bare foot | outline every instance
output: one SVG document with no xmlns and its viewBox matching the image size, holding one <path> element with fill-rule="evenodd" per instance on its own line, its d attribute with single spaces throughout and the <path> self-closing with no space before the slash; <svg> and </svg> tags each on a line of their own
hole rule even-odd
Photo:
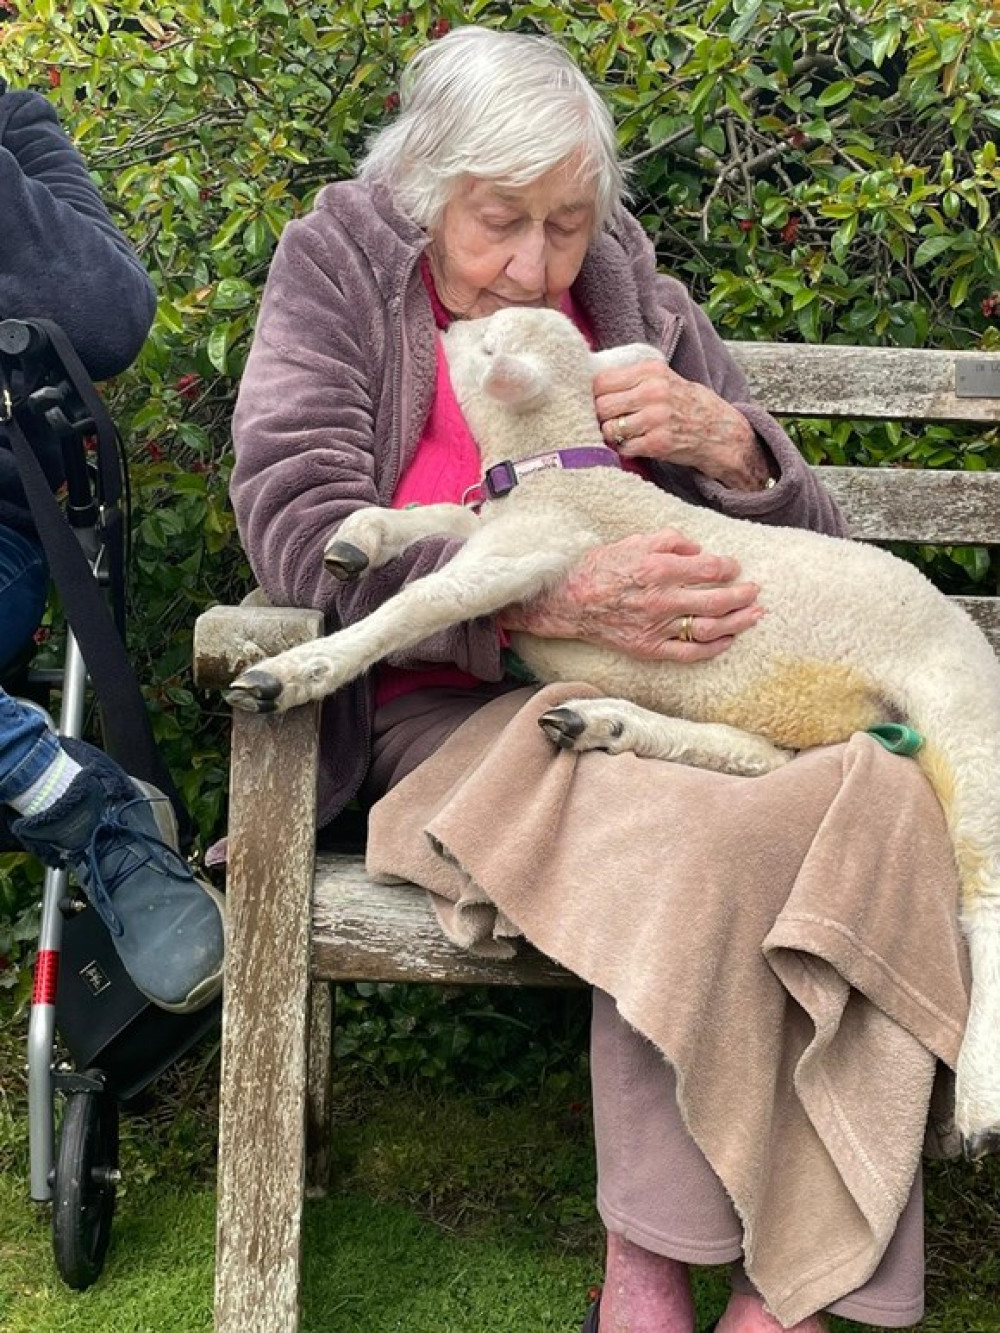
<svg viewBox="0 0 1000 1333">
<path fill-rule="evenodd" d="M 608 1233 L 606 1272 L 600 1307 L 600 1333 L 694 1333 L 695 1318 L 687 1265 L 644 1249 L 612 1233 Z"/>
<path fill-rule="evenodd" d="M 815 1315 L 795 1325 L 792 1329 L 786 1330 L 773 1316 L 766 1312 L 762 1299 L 747 1294 L 733 1293 L 726 1310 L 717 1327 L 717 1333 L 827 1333 L 828 1325 L 824 1315 Z"/>
</svg>

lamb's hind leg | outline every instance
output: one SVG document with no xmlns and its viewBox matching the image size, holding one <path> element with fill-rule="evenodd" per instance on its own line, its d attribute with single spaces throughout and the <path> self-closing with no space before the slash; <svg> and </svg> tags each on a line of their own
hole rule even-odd
<svg viewBox="0 0 1000 1333">
<path fill-rule="evenodd" d="M 433 573 L 409 583 L 366 618 L 330 636 L 297 647 L 250 668 L 234 680 L 224 696 L 232 706 L 255 712 L 275 712 L 327 696 L 391 653 L 405 651 L 434 634 L 538 594 L 564 577 L 595 539 L 591 534 L 552 522 L 542 531 L 536 517 L 510 514 L 481 525 L 449 563 Z"/>
<path fill-rule="evenodd" d="M 657 713 L 625 700 L 609 698 L 570 700 L 539 717 L 539 725 L 559 747 L 579 751 L 599 749 L 612 753 L 628 752 L 733 774 L 757 776 L 783 766 L 792 756 L 793 752 L 777 748 L 765 739 L 726 725 L 694 722 Z"/>
<path fill-rule="evenodd" d="M 958 619 L 948 626 L 951 637 L 935 671 L 922 671 L 910 681 L 904 702 L 908 722 L 927 738 L 916 759 L 939 797 L 954 847 L 961 885 L 961 923 L 968 942 L 972 976 L 969 1012 L 956 1070 L 956 1125 L 969 1157 L 1000 1149 L 1000 668 L 990 646 Z"/>
<path fill-rule="evenodd" d="M 955 1109 L 957 1127 L 961 1134 L 965 1155 L 972 1159 L 1000 1150 L 1000 965 L 1000 895 L 991 895 L 974 904 L 966 904 L 963 922 L 969 948 L 972 976 L 969 1014 L 957 1066 Z"/>
<path fill-rule="evenodd" d="M 356 510 L 342 522 L 324 549 L 324 563 L 328 571 L 339 580 L 348 581 L 395 558 L 421 538 L 438 535 L 470 538 L 480 525 L 478 515 L 467 507 L 455 504 L 436 504 L 400 509 L 373 507 Z"/>
</svg>

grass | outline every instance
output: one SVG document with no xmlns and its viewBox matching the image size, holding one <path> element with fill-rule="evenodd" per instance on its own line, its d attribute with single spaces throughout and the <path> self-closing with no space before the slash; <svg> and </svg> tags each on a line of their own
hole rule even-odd
<svg viewBox="0 0 1000 1333">
<path fill-rule="evenodd" d="M 600 1279 L 601 1234 L 593 1209 L 593 1162 L 586 1088 L 573 1077 L 552 1079 L 535 1095 L 497 1102 L 470 1091 L 442 1095 L 426 1084 L 382 1089 L 350 1078 L 339 1089 L 336 1147 L 338 1185 L 332 1197 L 306 1207 L 302 1329 L 307 1333 L 572 1333 L 579 1329 L 591 1286 Z M 82 1295 L 62 1287 L 51 1261 L 48 1211 L 27 1201 L 27 1152 L 23 1076 L 23 1021 L 0 1012 L 0 1284 L 1 1333 L 207 1333 L 211 1328 L 214 1209 L 215 1062 L 210 1046 L 177 1065 L 160 1081 L 145 1107 L 123 1119 L 122 1167 L 125 1175 L 104 1276 Z M 929 1265 L 926 1333 L 1000 1333 L 1000 1168 L 993 1161 L 977 1169 L 964 1164 L 932 1165 L 928 1172 Z M 718 1315 L 726 1299 L 724 1274 L 706 1269 L 697 1273 L 696 1294 L 702 1326 Z M 838 1333 L 860 1330 L 860 1326 L 834 1321 Z"/>
</svg>

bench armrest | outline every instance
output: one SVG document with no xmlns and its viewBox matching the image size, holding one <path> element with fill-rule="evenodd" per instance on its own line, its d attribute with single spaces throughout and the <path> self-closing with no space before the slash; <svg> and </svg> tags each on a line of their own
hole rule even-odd
<svg viewBox="0 0 1000 1333">
<path fill-rule="evenodd" d="M 321 636 L 324 632 L 323 615 L 317 610 L 268 606 L 244 603 L 238 606 L 217 605 L 197 618 L 194 633 L 194 679 L 201 688 L 221 689 L 228 685 L 240 672 L 257 661 Z"/>
</svg>

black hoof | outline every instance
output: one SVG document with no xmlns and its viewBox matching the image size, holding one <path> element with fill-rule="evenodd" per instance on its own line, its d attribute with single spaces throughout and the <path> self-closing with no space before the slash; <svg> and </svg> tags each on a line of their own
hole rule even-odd
<svg viewBox="0 0 1000 1333">
<path fill-rule="evenodd" d="M 539 725 L 556 745 L 564 749 L 572 749 L 574 742 L 585 730 L 586 724 L 583 717 L 571 708 L 558 707 L 549 710 L 538 719 Z"/>
<path fill-rule="evenodd" d="M 279 679 L 266 670 L 251 668 L 239 676 L 224 693 L 225 701 L 232 706 L 246 711 L 265 713 L 277 711 L 275 702 L 282 692 L 283 686 Z"/>
<path fill-rule="evenodd" d="M 361 549 L 346 541 L 337 541 L 330 545 L 324 554 L 324 564 L 328 571 L 340 581 L 349 581 L 356 578 L 369 567 L 369 558 Z"/>
<path fill-rule="evenodd" d="M 969 1161 L 977 1161 L 989 1155 L 1000 1152 L 1000 1130 L 990 1129 L 962 1137 L 963 1155 Z"/>
</svg>

